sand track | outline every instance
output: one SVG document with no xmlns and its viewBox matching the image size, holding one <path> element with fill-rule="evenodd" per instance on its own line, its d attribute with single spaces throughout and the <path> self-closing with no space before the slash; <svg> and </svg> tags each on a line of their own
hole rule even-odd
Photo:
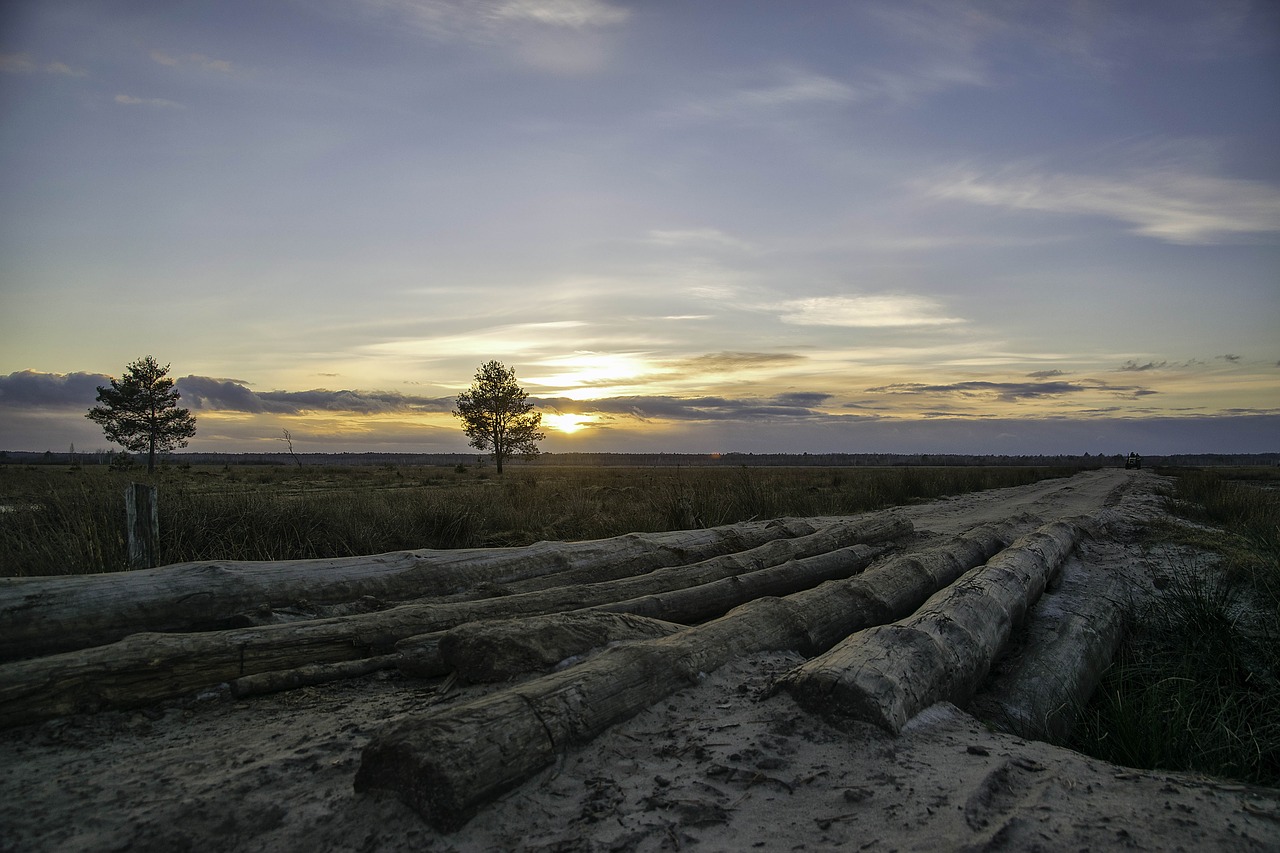
<svg viewBox="0 0 1280 853">
<path fill-rule="evenodd" d="M 475 850 L 583 851 L 624 850 L 1027 850 L 1280 850 L 1280 790 L 1251 788 L 1188 775 L 1131 771 L 1049 745 L 992 731 L 955 705 L 937 704 L 912 720 L 897 738 L 866 724 L 828 720 L 801 710 L 787 694 L 771 691 L 776 678 L 802 661 L 796 654 L 774 652 L 739 659 L 578 748 L 481 811 L 455 834 L 439 834 L 388 793 L 354 794 L 352 784 L 362 749 L 386 721 L 481 696 L 494 685 L 441 691 L 441 682 L 407 679 L 390 672 L 240 701 L 218 691 L 139 710 L 60 718 L 0 732 L 0 851 L 196 850 Z M 1134 595 L 1148 595 L 1154 567 L 1132 541 L 1134 532 L 1161 513 L 1155 474 L 1109 470 L 905 508 L 919 532 L 951 535 L 980 523 L 1020 518 L 1024 525 L 1108 509 L 1118 519 L 1106 537 L 1084 541 L 1068 562 L 1073 579 L 1121 580 Z"/>
</svg>

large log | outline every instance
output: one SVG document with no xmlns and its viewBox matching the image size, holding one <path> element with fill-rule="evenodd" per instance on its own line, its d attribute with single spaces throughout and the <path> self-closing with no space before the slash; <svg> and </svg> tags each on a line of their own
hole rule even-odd
<svg viewBox="0 0 1280 853">
<path fill-rule="evenodd" d="M 1053 573 L 1076 545 L 1081 523 L 1059 521 L 1043 526 L 932 597 L 910 617 L 863 630 L 786 674 L 779 682 L 802 706 L 817 712 L 869 721 L 895 734 L 918 712 L 940 700 L 964 704 L 985 676 L 1016 625 L 1041 594 Z"/>
<path fill-rule="evenodd" d="M 48 717 L 112 707 L 135 707 L 155 700 L 180 696 L 249 675 L 295 669 L 313 664 L 332 664 L 391 652 L 398 641 L 476 620 L 531 615 L 578 609 L 664 590 L 703 583 L 757 568 L 761 559 L 782 560 L 793 554 L 861 539 L 893 538 L 911 531 L 910 523 L 899 517 L 885 514 L 789 540 L 776 541 L 741 553 L 724 555 L 687 566 L 662 568 L 638 577 L 479 600 L 401 605 L 383 611 L 284 624 L 197 633 L 139 633 L 108 645 L 0 665 L 0 727 Z"/>
<path fill-rule="evenodd" d="M 574 638 L 578 630 L 566 631 L 556 623 L 564 616 L 591 617 L 601 625 L 609 624 L 605 617 L 626 615 L 632 618 L 646 617 L 651 621 L 688 624 L 721 615 L 733 607 L 763 596 L 779 596 L 816 586 L 824 581 L 847 577 L 866 568 L 884 550 L 866 545 L 856 545 L 826 553 L 790 560 L 785 563 L 678 590 L 638 597 L 563 614 L 500 620 L 500 626 L 488 621 L 467 623 L 442 634 L 400 641 L 396 647 L 401 654 L 398 666 L 406 675 L 429 676 L 454 671 L 467 680 L 501 680 L 519 673 L 529 672 L 604 643 L 587 643 Z M 502 634 L 502 646 L 458 649 L 456 636 L 484 636 L 495 631 Z M 554 641 L 541 635 L 545 631 L 559 638 Z"/>
<path fill-rule="evenodd" d="M 464 683 L 482 683 L 503 681 L 520 674 L 551 670 L 573 661 L 576 657 L 617 642 L 664 637 L 684 630 L 687 626 L 629 614 L 594 611 L 576 612 L 506 620 L 490 620 L 464 624 L 444 633 L 438 644 L 440 660 Z"/>
<path fill-rule="evenodd" d="M 743 603 L 764 596 L 782 596 L 813 587 L 824 581 L 845 578 L 867 566 L 870 557 L 879 555 L 863 544 L 824 553 L 794 558 L 784 563 L 730 576 L 698 585 L 648 594 L 598 606 L 593 609 L 648 617 L 675 623 L 692 624 L 716 617 Z"/>
<path fill-rule="evenodd" d="M 517 583 L 561 572 L 596 572 L 616 577 L 696 562 L 718 555 L 739 552 L 770 541 L 812 534 L 818 527 L 803 520 L 789 519 L 696 530 L 632 534 L 606 539 L 572 543 L 542 542 L 528 547 L 443 550 L 424 549 L 361 557 L 267 562 L 203 561 L 121 573 L 0 579 L 0 661 L 105 644 L 137 632 L 208 630 L 229 627 L 240 613 L 294 606 L 299 600 L 321 605 L 371 597 L 386 601 L 445 595 L 487 584 Z"/>
<path fill-rule="evenodd" d="M 1024 738 L 1064 744 L 1068 739 L 1080 713 L 1089 700 L 1120 645 L 1125 628 L 1125 585 L 1119 576 L 1094 577 L 1090 568 L 1073 562 L 1064 567 L 1063 580 L 1053 592 L 1046 592 L 1029 616 L 1024 638 L 1015 655 L 996 664 L 999 671 L 986 680 L 968 710 L 995 726 Z"/>
<path fill-rule="evenodd" d="M 385 789 L 392 791 L 437 828 L 447 831 L 460 827 L 484 803 L 550 764 L 558 753 L 574 743 L 583 742 L 739 656 L 766 650 L 821 651 L 850 631 L 909 613 L 932 592 L 931 583 L 945 583 L 972 565 L 977 565 L 1004 545 L 1009 528 L 976 530 L 922 555 L 891 560 L 848 580 L 831 581 L 785 598 L 760 597 L 719 618 L 661 639 L 616 645 L 577 665 L 433 714 L 409 716 L 384 727 L 365 748 L 355 782 L 356 790 Z M 959 562 L 948 555 L 957 552 L 965 556 Z"/>
<path fill-rule="evenodd" d="M 332 681 L 366 675 L 379 670 L 393 668 L 396 664 L 398 655 L 392 654 L 335 663 L 313 664 L 289 670 L 266 672 L 234 679 L 229 684 L 231 694 L 238 698 L 295 689 L 299 687 L 321 684 Z"/>
</svg>

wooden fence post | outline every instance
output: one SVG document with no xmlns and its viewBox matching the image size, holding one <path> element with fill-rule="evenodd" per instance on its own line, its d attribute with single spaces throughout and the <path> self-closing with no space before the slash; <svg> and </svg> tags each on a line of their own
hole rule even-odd
<svg viewBox="0 0 1280 853">
<path fill-rule="evenodd" d="M 134 569 L 156 567 L 159 562 L 158 490 L 156 485 L 132 483 L 126 487 L 125 493 L 127 520 L 129 568 Z"/>
</svg>

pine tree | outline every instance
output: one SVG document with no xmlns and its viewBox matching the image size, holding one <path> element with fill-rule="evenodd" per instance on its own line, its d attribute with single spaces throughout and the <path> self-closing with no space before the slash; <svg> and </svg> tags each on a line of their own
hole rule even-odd
<svg viewBox="0 0 1280 853">
<path fill-rule="evenodd" d="M 514 371 L 495 361 L 490 361 L 480 367 L 469 390 L 459 395 L 453 415 L 461 420 L 471 445 L 481 450 L 490 450 L 495 460 L 498 474 L 502 473 L 504 460 L 514 454 L 533 456 L 538 454 L 537 442 L 546 438 L 540 430 L 541 414 L 533 410 L 533 405 L 527 401 L 528 394 L 517 385 Z"/>
<path fill-rule="evenodd" d="M 195 419 L 188 410 L 177 406 L 180 395 L 173 387 L 174 381 L 168 378 L 169 364 L 162 367 L 150 355 L 128 365 L 123 379 L 111 379 L 111 387 L 99 386 L 97 400 L 101 404 L 90 409 L 86 417 L 102 426 L 107 439 L 132 452 L 148 452 L 148 473 L 154 473 L 156 453 L 186 446 L 189 438 L 196 433 Z"/>
</svg>

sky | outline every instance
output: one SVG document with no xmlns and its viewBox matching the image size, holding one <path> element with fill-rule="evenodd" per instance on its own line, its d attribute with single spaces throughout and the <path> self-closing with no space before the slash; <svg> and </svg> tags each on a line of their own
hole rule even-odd
<svg viewBox="0 0 1280 853">
<path fill-rule="evenodd" d="M 89 0 L 9 0 L 0 7 L 0 450 L 105 449 L 102 431 L 84 417 L 101 385 L 147 354 L 166 364 L 198 426 L 190 451 L 278 451 L 286 429 L 299 452 L 468 452 L 452 403 L 489 359 L 507 364 L 543 414 L 546 452 L 1241 453 L 1280 451 L 1280 5 L 1268 0 L 888 2 L 605 0 Z"/>
</svg>

